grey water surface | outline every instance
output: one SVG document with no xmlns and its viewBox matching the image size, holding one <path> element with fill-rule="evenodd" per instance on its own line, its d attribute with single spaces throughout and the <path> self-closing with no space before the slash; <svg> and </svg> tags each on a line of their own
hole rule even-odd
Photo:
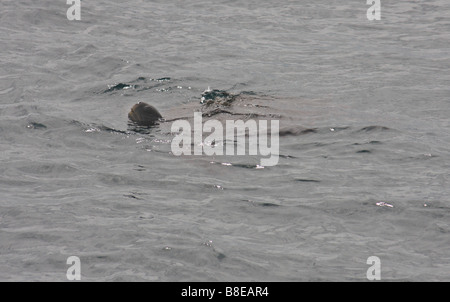
<svg viewBox="0 0 450 302">
<path fill-rule="evenodd" d="M 450 281 L 450 17 L 450 2 L 446 0 L 408 1 L 381 0 L 381 20 L 368 21 L 366 1 L 267 1 L 207 1 L 197 0 L 175 1 L 81 1 L 81 20 L 68 21 L 66 1 L 35 0 L 1 0 L 0 9 L 0 281 L 67 281 L 67 257 L 76 256 L 81 260 L 81 281 L 367 281 L 368 257 L 379 257 L 381 281 Z M 138 101 L 146 101 L 162 111 L 198 101 L 208 87 L 235 93 L 247 92 L 292 101 L 278 104 L 301 120 L 301 125 L 318 131 L 280 137 L 278 165 L 262 168 L 256 156 L 174 156 L 171 151 L 172 135 L 156 127 L 145 133 L 128 128 L 127 112 Z"/>
</svg>

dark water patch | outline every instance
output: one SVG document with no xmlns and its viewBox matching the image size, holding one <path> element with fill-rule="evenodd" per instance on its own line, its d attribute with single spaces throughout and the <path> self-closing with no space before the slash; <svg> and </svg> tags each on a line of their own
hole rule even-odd
<svg viewBox="0 0 450 302">
<path fill-rule="evenodd" d="M 232 94 L 228 92 L 227 91 L 214 89 L 215 90 L 207 90 L 203 92 L 201 98 L 200 103 L 208 107 L 212 105 L 219 105 L 223 106 L 228 107 L 233 103 L 237 96 Z"/>
<path fill-rule="evenodd" d="M 202 103 L 209 100 L 214 100 L 218 98 L 230 98 L 232 95 L 226 91 L 224 90 L 212 89 L 214 90 L 207 90 L 202 93 Z"/>
<path fill-rule="evenodd" d="M 124 83 L 119 83 L 114 85 L 107 87 L 109 88 L 102 92 L 105 93 L 107 93 L 112 92 L 118 90 L 130 89 L 135 89 L 135 85 Z"/>
<path fill-rule="evenodd" d="M 292 127 L 280 129 L 279 134 L 279 136 L 298 136 L 313 133 L 317 133 L 317 128 L 305 128 L 298 126 L 300 127 Z"/>
<path fill-rule="evenodd" d="M 261 167 L 259 165 L 251 164 L 241 164 L 237 163 L 239 164 L 229 164 L 231 165 L 235 167 L 249 169 L 256 169 Z M 228 165 L 228 164 L 224 164 L 227 165 Z"/>
<path fill-rule="evenodd" d="M 226 259 L 226 255 L 220 252 L 216 252 L 216 258 L 220 261 L 224 259 L 225 257 Z"/>
<path fill-rule="evenodd" d="M 355 152 L 357 153 L 372 153 L 372 151 L 365 149 L 361 150 Z"/>
<path fill-rule="evenodd" d="M 302 182 L 318 183 L 320 182 L 319 180 L 311 179 L 295 179 L 295 181 Z"/>
<path fill-rule="evenodd" d="M 279 207 L 280 205 L 272 203 L 265 202 L 263 203 L 256 203 L 255 205 L 263 207 Z"/>
<path fill-rule="evenodd" d="M 293 159 L 297 159 L 298 157 L 290 155 L 286 155 L 280 154 L 279 155 L 280 158 Z"/>
<path fill-rule="evenodd" d="M 135 191 L 131 191 L 127 193 L 129 194 L 123 194 L 123 197 L 126 197 L 132 199 L 140 200 L 144 200 L 146 199 L 148 194 L 146 193 L 139 192 Z"/>
<path fill-rule="evenodd" d="M 100 126 L 97 126 L 97 130 L 98 129 L 101 131 L 112 133 L 127 134 L 129 134 L 129 132 L 121 130 L 120 130 L 106 126 L 102 125 L 98 125 Z"/>
<path fill-rule="evenodd" d="M 369 141 L 371 142 L 360 143 L 356 143 L 352 144 L 355 146 L 359 146 L 369 144 L 375 145 L 378 144 L 382 144 L 382 142 L 380 141 Z"/>
<path fill-rule="evenodd" d="M 212 249 L 213 252 L 215 257 L 220 261 L 227 257 L 226 256 L 224 253 L 217 251 L 214 247 L 212 243 L 212 241 L 208 240 L 210 241 L 203 242 L 202 245 Z"/>
<path fill-rule="evenodd" d="M 267 202 L 256 202 L 252 200 L 246 199 L 242 200 L 243 201 L 244 201 L 251 204 L 251 205 L 263 207 L 269 208 L 272 207 L 280 207 L 281 205 L 273 203 Z"/>
<path fill-rule="evenodd" d="M 47 129 L 47 126 L 43 124 L 35 122 L 33 122 L 29 123 L 26 127 L 29 129 L 33 129 L 42 130 Z"/>
<path fill-rule="evenodd" d="M 122 196 L 129 198 L 138 200 L 142 200 L 142 198 L 140 198 L 133 194 L 125 194 Z"/>
<path fill-rule="evenodd" d="M 133 169 L 136 171 L 143 172 L 141 171 L 146 171 L 146 168 L 142 165 L 137 165 L 137 167 Z"/>
<path fill-rule="evenodd" d="M 138 91 L 142 91 L 147 90 L 161 86 L 161 84 L 167 82 L 171 81 L 171 78 L 167 77 L 160 78 L 156 79 L 148 79 L 144 77 L 141 76 L 130 82 L 122 82 L 111 85 L 108 85 L 108 89 L 102 91 L 102 93 L 109 93 L 131 89 Z M 167 88 L 163 90 L 167 90 L 171 88 Z"/>
<path fill-rule="evenodd" d="M 370 126 L 364 127 L 358 130 L 357 132 L 374 132 L 387 131 L 391 130 L 390 128 L 383 126 L 373 125 L 375 126 Z"/>
</svg>

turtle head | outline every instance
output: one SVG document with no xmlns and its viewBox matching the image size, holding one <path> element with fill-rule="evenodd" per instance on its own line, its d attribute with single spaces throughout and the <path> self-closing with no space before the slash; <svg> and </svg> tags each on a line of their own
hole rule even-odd
<svg viewBox="0 0 450 302">
<path fill-rule="evenodd" d="M 150 126 L 155 124 L 162 117 L 158 110 L 152 106 L 144 102 L 139 102 L 133 106 L 128 114 L 128 118 L 133 122 L 141 126 Z"/>
</svg>

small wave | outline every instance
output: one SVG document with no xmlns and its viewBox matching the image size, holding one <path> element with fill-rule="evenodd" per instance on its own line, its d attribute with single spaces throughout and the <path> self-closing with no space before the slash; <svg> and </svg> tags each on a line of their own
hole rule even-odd
<svg viewBox="0 0 450 302">
<path fill-rule="evenodd" d="M 267 202 L 256 202 L 252 200 L 246 199 L 245 199 L 241 201 L 243 201 L 247 202 L 255 206 L 266 207 L 266 208 L 271 207 L 280 207 L 281 205 L 275 203 Z"/>
<path fill-rule="evenodd" d="M 319 180 L 311 179 L 295 179 L 295 181 L 304 182 L 308 182 L 317 183 L 321 182 Z"/>
<path fill-rule="evenodd" d="M 140 76 L 134 80 L 129 82 L 123 82 L 117 83 L 110 85 L 108 85 L 108 89 L 107 89 L 101 92 L 104 93 L 111 93 L 117 91 L 121 91 L 131 89 L 139 91 L 147 90 L 160 86 L 162 82 L 167 82 L 171 81 L 171 77 L 165 77 L 154 79 L 148 79 L 145 77 Z M 148 85 L 142 85 L 149 82 L 156 82 L 157 84 L 153 83 Z"/>
<path fill-rule="evenodd" d="M 383 126 L 374 125 L 372 126 L 367 126 L 360 129 L 356 132 L 373 132 L 386 131 L 391 130 L 390 128 Z"/>
<path fill-rule="evenodd" d="M 256 164 L 245 164 L 239 163 L 221 162 L 212 161 L 209 163 L 214 164 L 230 167 L 235 167 L 247 169 L 263 169 L 264 167 L 260 165 Z"/>
<path fill-rule="evenodd" d="M 317 133 L 317 128 L 306 128 L 298 126 L 299 127 L 292 127 L 281 129 L 280 128 L 279 135 L 282 136 L 296 136 L 308 134 L 313 133 Z"/>
<path fill-rule="evenodd" d="M 214 89 L 212 90 L 208 88 L 208 89 L 203 92 L 201 98 L 200 103 L 207 106 L 220 103 L 221 105 L 228 106 L 235 100 L 236 96 L 224 90 L 220 90 Z"/>
<path fill-rule="evenodd" d="M 136 85 L 124 83 L 117 83 L 119 84 L 112 85 L 108 85 L 109 87 L 102 93 L 107 93 L 112 92 L 118 90 L 135 89 L 136 87 Z"/>
</svg>

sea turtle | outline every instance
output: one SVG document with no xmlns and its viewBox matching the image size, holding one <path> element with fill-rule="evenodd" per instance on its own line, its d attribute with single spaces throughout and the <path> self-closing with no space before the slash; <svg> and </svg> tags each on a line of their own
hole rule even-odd
<svg viewBox="0 0 450 302">
<path fill-rule="evenodd" d="M 264 119 L 266 120 L 283 119 L 284 126 L 280 131 L 279 135 L 299 135 L 316 131 L 312 128 L 306 128 L 298 125 L 299 122 L 298 117 L 293 119 L 292 109 L 288 109 L 290 104 L 283 104 L 283 101 L 269 96 L 261 96 L 251 92 L 242 92 L 238 94 L 233 94 L 223 90 L 208 89 L 203 92 L 200 103 L 194 102 L 169 110 L 162 115 L 155 107 L 144 102 L 140 102 L 134 105 L 128 114 L 128 117 L 132 124 L 139 126 L 152 126 L 181 119 L 192 120 L 194 112 L 201 112 L 204 119 L 207 120 L 213 118 L 220 121 L 231 120 L 247 120 L 251 119 L 258 120 Z M 288 103 L 290 99 L 284 99 Z"/>
</svg>

